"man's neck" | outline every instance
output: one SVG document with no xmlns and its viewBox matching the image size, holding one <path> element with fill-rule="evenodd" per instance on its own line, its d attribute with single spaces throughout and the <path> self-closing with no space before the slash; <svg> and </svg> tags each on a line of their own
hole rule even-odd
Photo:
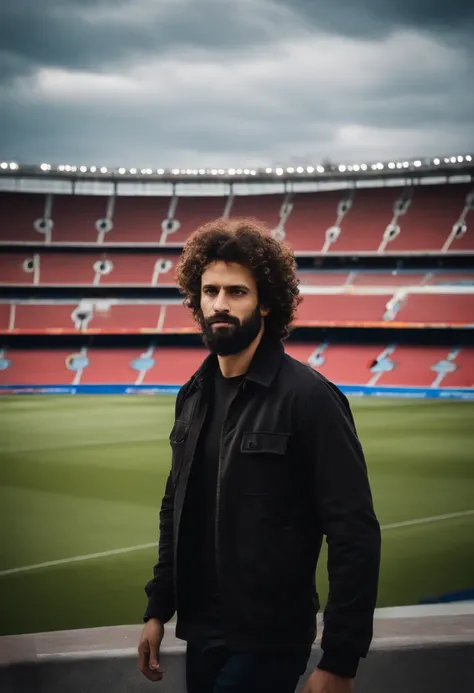
<svg viewBox="0 0 474 693">
<path fill-rule="evenodd" d="M 239 376 L 245 374 L 248 370 L 252 360 L 263 336 L 263 330 L 252 343 L 244 350 L 235 355 L 223 356 L 218 356 L 219 366 L 222 374 L 225 378 L 229 378 Z"/>
</svg>

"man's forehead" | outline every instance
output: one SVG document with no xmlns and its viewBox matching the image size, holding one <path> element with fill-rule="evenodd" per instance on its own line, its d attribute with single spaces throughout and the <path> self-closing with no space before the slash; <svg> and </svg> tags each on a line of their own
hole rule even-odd
<svg viewBox="0 0 474 693">
<path fill-rule="evenodd" d="M 246 268 L 241 265 L 234 263 L 215 262 L 207 266 L 203 272 L 202 277 L 202 284 L 210 284 L 222 286 L 244 285 L 249 287 L 253 285 L 254 281 L 251 272 Z"/>
</svg>

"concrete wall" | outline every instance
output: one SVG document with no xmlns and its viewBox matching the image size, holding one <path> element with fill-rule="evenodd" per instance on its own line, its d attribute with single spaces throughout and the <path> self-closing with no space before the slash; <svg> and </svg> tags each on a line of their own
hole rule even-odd
<svg viewBox="0 0 474 693">
<path fill-rule="evenodd" d="M 174 637 L 174 624 L 166 626 L 161 658 L 166 673 L 162 682 L 152 684 L 137 668 L 137 648 L 142 625 L 0 637 L 0 693 L 96 693 L 138 693 L 155 690 L 165 693 L 185 693 L 185 644 Z M 474 603 L 455 604 L 378 610 L 376 614 L 374 639 L 368 657 L 361 662 L 356 680 L 356 693 L 474 693 Z M 315 643 L 306 673 L 302 677 L 297 691 L 301 691 L 305 680 L 322 656 L 319 646 L 322 625 Z"/>
</svg>

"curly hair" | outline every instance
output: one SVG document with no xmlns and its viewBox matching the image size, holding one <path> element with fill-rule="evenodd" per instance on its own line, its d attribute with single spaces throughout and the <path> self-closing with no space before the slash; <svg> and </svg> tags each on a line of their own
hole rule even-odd
<svg viewBox="0 0 474 693">
<path fill-rule="evenodd" d="M 271 310 L 265 318 L 265 332 L 284 340 L 289 335 L 290 327 L 302 298 L 299 294 L 299 283 L 296 273 L 296 262 L 292 251 L 289 246 L 271 237 L 269 228 L 257 219 L 241 217 L 229 219 L 219 218 L 200 227 L 189 237 L 183 249 L 177 268 L 177 280 L 181 290 L 185 297 L 184 304 L 192 310 L 194 319 L 199 323 L 201 286 L 201 276 L 206 266 L 211 262 L 221 260 L 226 262 L 240 264 L 250 270 L 256 281 L 260 305 Z"/>
</svg>

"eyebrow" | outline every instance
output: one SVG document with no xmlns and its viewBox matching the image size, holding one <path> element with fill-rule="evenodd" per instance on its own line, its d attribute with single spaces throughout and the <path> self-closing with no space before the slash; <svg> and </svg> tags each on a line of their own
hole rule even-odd
<svg viewBox="0 0 474 693">
<path fill-rule="evenodd" d="M 233 290 L 237 289 L 241 290 L 248 291 L 250 290 L 248 286 L 244 285 L 232 285 L 224 287 L 227 290 Z M 217 284 L 208 283 L 203 286 L 203 289 L 213 288 L 217 288 Z"/>
</svg>

